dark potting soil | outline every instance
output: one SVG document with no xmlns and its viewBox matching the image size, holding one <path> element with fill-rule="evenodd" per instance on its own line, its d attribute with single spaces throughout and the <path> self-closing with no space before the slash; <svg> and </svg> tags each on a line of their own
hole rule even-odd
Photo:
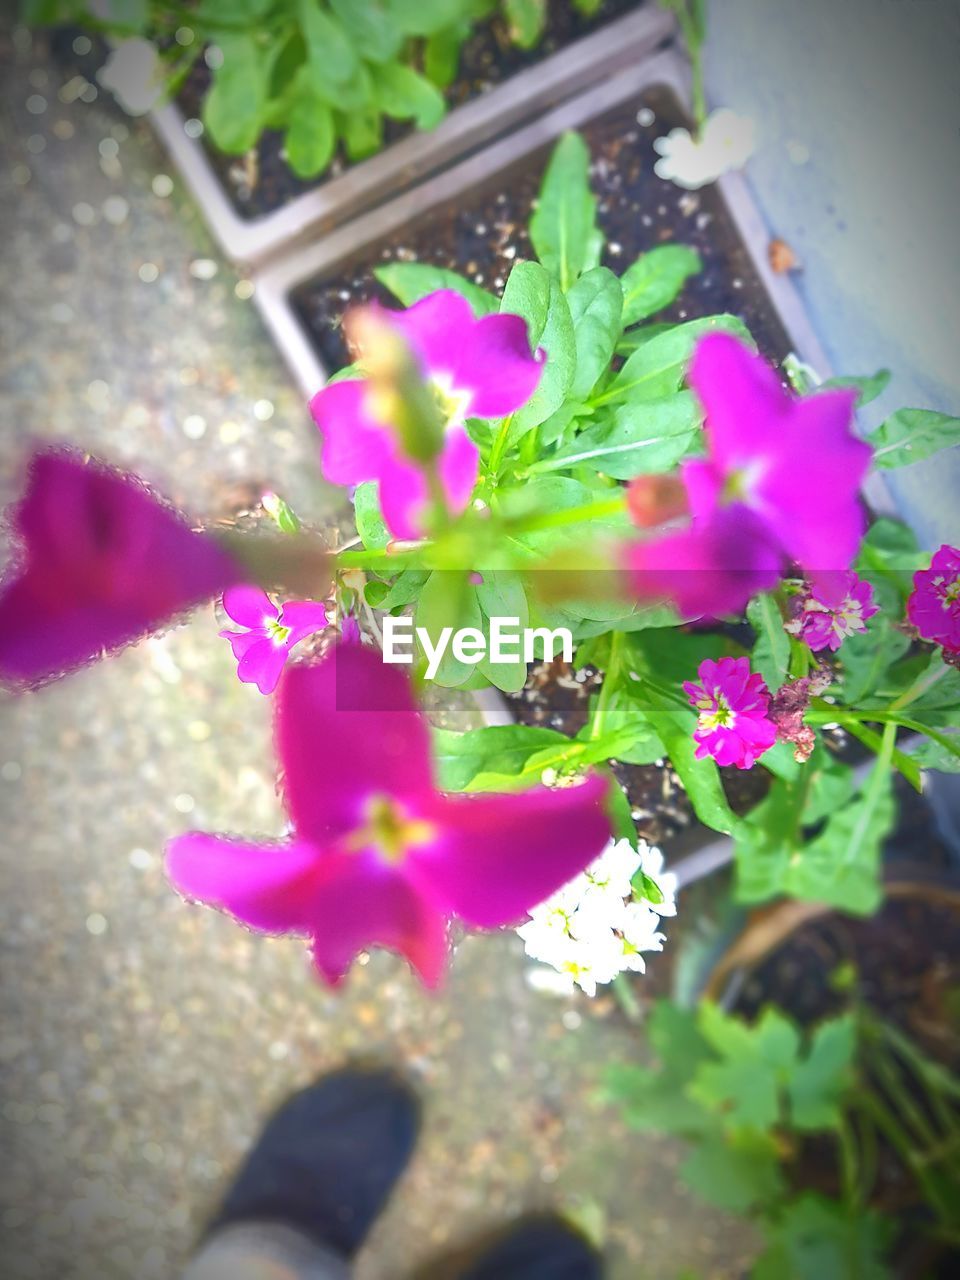
<svg viewBox="0 0 960 1280">
<path fill-rule="evenodd" d="M 598 218 L 607 240 L 603 262 L 620 275 L 642 251 L 672 241 L 696 247 L 704 261 L 703 271 L 689 280 L 680 299 L 656 318 L 677 321 L 728 311 L 743 317 L 765 355 L 779 361 L 790 351 L 790 344 L 724 202 L 715 187 L 688 193 L 655 176 L 653 140 L 687 120 L 674 93 L 657 87 L 581 128 L 592 157 L 591 184 L 598 197 Z M 534 257 L 526 229 L 553 144 L 549 144 L 452 202 L 424 213 L 405 228 L 364 249 L 337 271 L 299 286 L 292 300 L 325 364 L 333 370 L 350 362 L 340 328 L 346 306 L 373 298 L 397 305 L 372 276 L 372 268 L 386 261 L 417 261 L 455 269 L 493 292 L 500 293 L 515 260 Z"/>
<path fill-rule="evenodd" d="M 574 8 L 571 0 L 549 0 L 547 21 L 543 38 L 534 49 L 521 49 L 510 41 L 508 23 L 502 15 L 482 23 L 462 48 L 459 75 L 444 95 L 450 110 L 476 98 L 523 69 L 536 64 L 585 35 L 640 6 L 645 0 L 603 0 L 596 14 L 586 17 Z M 239 216 L 251 219 L 270 214 L 298 196 L 347 171 L 353 164 L 341 147 L 327 172 L 310 179 L 299 178 L 287 165 L 283 151 L 283 134 L 275 130 L 266 130 L 250 154 L 230 157 L 208 144 L 207 154 Z M 179 95 L 178 103 L 188 117 L 199 118 L 212 75 L 202 58 L 194 66 Z M 384 147 L 415 132 L 411 123 L 385 119 Z"/>
<path fill-rule="evenodd" d="M 768 1003 L 782 1004 L 803 1025 L 812 1025 L 845 1009 L 848 997 L 834 990 L 830 976 L 842 965 L 853 964 L 859 977 L 859 989 L 863 1000 L 951 1069 L 960 1071 L 960 882 L 955 879 L 950 890 L 931 883 L 927 897 L 890 897 L 874 916 L 860 919 L 833 913 L 806 923 L 749 974 L 737 999 L 738 1010 L 751 1019 Z M 926 864 L 927 848 L 915 847 L 915 856 Z"/>
</svg>

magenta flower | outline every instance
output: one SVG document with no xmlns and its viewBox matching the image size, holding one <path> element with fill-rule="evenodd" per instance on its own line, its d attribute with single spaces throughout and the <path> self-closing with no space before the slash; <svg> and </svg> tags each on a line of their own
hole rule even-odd
<svg viewBox="0 0 960 1280">
<path fill-rule="evenodd" d="M 737 503 L 676 532 L 630 545 L 626 552 L 626 564 L 632 588 L 641 600 L 671 600 L 685 619 L 713 618 L 739 613 L 754 594 L 775 587 L 780 575 L 781 557 L 776 547 L 771 543 L 761 520 L 748 508 Z"/>
<path fill-rule="evenodd" d="M 270 694 L 275 689 L 288 656 L 297 643 L 325 627 L 328 621 L 326 607 L 321 602 L 307 601 L 286 602 L 278 609 L 261 589 L 246 584 L 228 588 L 223 597 L 224 609 L 230 618 L 245 629 L 240 632 L 223 629 L 219 635 L 228 639 L 238 664 L 238 677 L 242 682 L 255 684 L 262 694 Z"/>
<path fill-rule="evenodd" d="M 468 503 L 478 476 L 479 454 L 465 427 L 467 418 L 500 418 L 520 408 L 536 390 L 544 367 L 541 353 L 531 354 L 525 320 L 515 315 L 489 315 L 476 320 L 468 302 L 455 291 L 442 290 L 425 297 L 403 312 L 382 311 L 419 360 L 423 377 L 431 385 L 445 420 L 445 443 L 436 463 L 449 510 L 458 514 Z M 428 506 L 428 487 L 422 470 L 405 456 L 390 422 L 377 417 L 377 404 L 364 380 L 350 379 L 328 384 L 311 401 L 312 414 L 323 436 L 322 469 L 326 478 L 336 485 L 354 486 L 366 481 L 378 481 L 381 511 L 394 537 L 412 540 L 423 535 L 422 521 Z"/>
<path fill-rule="evenodd" d="M 757 758 L 776 743 L 777 729 L 768 716 L 770 699 L 766 684 L 759 674 L 751 673 L 748 658 L 723 657 L 717 661 L 705 659 L 698 668 L 699 684 L 690 681 L 684 682 L 683 688 L 699 716 L 694 738 L 697 744 L 696 757 L 702 759 L 711 756 L 721 765 L 733 765 L 741 769 L 751 768 Z"/>
<path fill-rule="evenodd" d="M 138 639 L 241 579 L 242 571 L 210 536 L 196 532 L 138 479 L 67 451 L 39 450 L 31 461 L 25 495 L 12 514 L 11 526 L 23 545 L 23 553 L 0 592 L 0 680 L 34 685 Z"/>
<path fill-rule="evenodd" d="M 914 588 L 907 602 L 907 616 L 922 637 L 940 645 L 949 653 L 960 651 L 960 550 L 944 543 L 934 555 L 929 569 L 918 571 L 913 578 Z"/>
<path fill-rule="evenodd" d="M 308 936 L 319 973 L 332 985 L 341 981 L 357 952 L 377 945 L 403 954 L 429 987 L 439 983 L 448 951 L 447 924 L 454 915 L 470 926 L 487 929 L 513 924 L 592 862 L 610 838 L 610 825 L 605 811 L 606 779 L 594 775 L 575 788 L 552 790 L 539 786 L 518 795 L 441 795 L 434 786 L 428 724 L 417 712 L 407 679 L 367 647 L 340 644 L 319 664 L 288 667 L 277 694 L 277 747 L 293 833 L 286 841 L 265 844 L 193 832 L 173 840 L 166 861 L 172 882 L 186 896 L 223 909 L 255 930 Z"/>
<path fill-rule="evenodd" d="M 825 390 L 803 398 L 789 394 L 765 360 L 729 334 L 712 333 L 698 341 L 688 377 L 704 408 L 709 458 L 685 462 L 683 472 L 693 516 L 703 518 L 730 504 L 744 504 L 765 522 L 770 540 L 806 569 L 846 569 L 856 554 L 864 527 L 864 516 L 858 495 L 873 451 L 853 434 L 855 390 Z"/>
<path fill-rule="evenodd" d="M 792 601 L 793 616 L 784 629 L 802 640 L 813 652 L 827 648 L 835 652 L 848 636 L 866 631 L 866 621 L 878 612 L 878 607 L 873 605 L 873 587 L 851 570 L 839 571 L 812 572 L 799 594 Z"/>
</svg>

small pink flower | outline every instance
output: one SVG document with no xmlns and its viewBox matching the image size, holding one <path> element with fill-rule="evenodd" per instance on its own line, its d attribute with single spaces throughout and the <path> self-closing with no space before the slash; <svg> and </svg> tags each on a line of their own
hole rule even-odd
<svg viewBox="0 0 960 1280">
<path fill-rule="evenodd" d="M 24 551 L 0 591 L 0 680 L 16 684 L 35 684 L 72 669 L 141 638 L 187 610 L 216 595 L 242 577 L 242 570 L 211 536 L 195 531 L 140 480 L 70 451 L 46 449 L 35 453 L 30 464 L 25 495 L 12 514 L 11 526 Z"/>
<path fill-rule="evenodd" d="M 723 657 L 717 661 L 705 659 L 698 669 L 700 683 L 684 682 L 683 688 L 698 714 L 698 723 L 693 736 L 697 743 L 696 758 L 701 759 L 711 756 L 721 765 L 733 765 L 741 769 L 751 768 L 758 757 L 775 744 L 777 734 L 775 726 L 768 716 L 770 698 L 765 682 L 759 674 L 751 673 L 748 658 Z"/>
<path fill-rule="evenodd" d="M 278 609 L 261 589 L 246 584 L 228 588 L 223 597 L 224 610 L 232 620 L 244 628 L 241 632 L 222 630 L 220 636 L 228 639 L 238 664 L 238 677 L 242 682 L 255 684 L 262 694 L 271 694 L 275 688 L 290 652 L 297 643 L 325 627 L 328 621 L 325 604 L 312 601 L 286 602 Z"/>
<path fill-rule="evenodd" d="M 369 647 L 340 643 L 319 664 L 288 667 L 277 693 L 276 741 L 292 834 L 282 842 L 254 842 L 192 832 L 170 842 L 166 864 L 172 883 L 187 897 L 226 910 L 240 922 L 262 932 L 309 937 L 316 967 L 331 986 L 340 983 L 358 952 L 377 945 L 403 954 L 429 987 L 439 983 L 448 955 L 448 921 L 455 916 L 471 927 L 491 929 L 514 924 L 590 864 L 610 840 L 610 823 L 605 810 L 608 781 L 597 774 L 573 788 L 551 790 L 541 785 L 516 794 L 445 795 L 435 789 L 429 726 L 417 710 L 408 680 Z"/>
<path fill-rule="evenodd" d="M 525 320 L 515 315 L 488 315 L 476 320 L 467 300 L 452 290 L 439 290 L 401 312 L 381 311 L 419 359 L 422 375 L 432 387 L 446 421 L 444 446 L 436 463 L 449 509 L 457 514 L 467 506 L 478 476 L 479 452 L 465 428 L 467 418 L 500 418 L 517 410 L 534 394 L 544 369 L 540 353 L 531 353 Z M 322 471 L 330 483 L 351 487 L 366 481 L 378 481 L 380 506 L 389 531 L 398 539 L 415 539 L 423 535 L 422 521 L 429 504 L 427 483 L 422 470 L 404 456 L 390 423 L 380 419 L 364 380 L 348 379 L 326 385 L 311 401 L 311 411 L 323 437 Z"/>
<path fill-rule="evenodd" d="M 949 653 L 960 651 L 960 550 L 944 543 L 934 555 L 929 569 L 919 571 L 913 576 L 914 588 L 907 602 L 907 617 L 923 638 L 939 644 Z"/>
<path fill-rule="evenodd" d="M 684 463 L 683 474 L 694 518 L 703 518 L 730 504 L 744 504 L 768 526 L 768 537 L 787 557 L 809 570 L 848 568 L 857 551 L 864 528 L 864 514 L 858 494 L 873 452 L 854 433 L 855 390 L 826 390 L 801 398 L 788 393 L 765 360 L 729 334 L 713 333 L 698 341 L 688 378 L 704 408 L 708 458 Z"/>
<path fill-rule="evenodd" d="M 873 587 L 852 571 L 831 571 L 811 572 L 803 589 L 792 601 L 793 616 L 784 629 L 802 640 L 813 652 L 827 648 L 835 652 L 848 636 L 866 631 L 866 621 L 878 612 L 878 607 L 873 604 Z"/>
<path fill-rule="evenodd" d="M 749 599 L 759 592 L 773 588 L 780 577 L 781 557 L 760 519 L 744 505 L 732 505 L 678 531 L 630 545 L 625 555 L 632 589 L 641 600 L 671 600 L 685 619 L 714 618 L 741 612 Z"/>
</svg>

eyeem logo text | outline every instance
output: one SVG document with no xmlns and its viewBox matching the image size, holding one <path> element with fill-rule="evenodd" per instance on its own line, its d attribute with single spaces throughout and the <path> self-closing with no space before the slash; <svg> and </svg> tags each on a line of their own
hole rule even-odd
<svg viewBox="0 0 960 1280">
<path fill-rule="evenodd" d="M 448 648 L 457 660 L 467 665 L 476 665 L 486 657 L 494 665 L 516 663 L 519 659 L 528 664 L 542 657 L 546 662 L 554 659 L 558 645 L 562 659 L 571 663 L 573 656 L 572 632 L 567 628 L 521 628 L 519 617 L 496 617 L 489 619 L 489 635 L 478 628 L 468 627 L 455 630 L 451 627 L 442 628 L 435 642 L 424 627 L 414 627 L 412 617 L 387 615 L 382 618 L 383 661 L 392 664 L 412 664 L 414 660 L 414 639 L 427 660 L 426 679 L 434 679 Z"/>
</svg>

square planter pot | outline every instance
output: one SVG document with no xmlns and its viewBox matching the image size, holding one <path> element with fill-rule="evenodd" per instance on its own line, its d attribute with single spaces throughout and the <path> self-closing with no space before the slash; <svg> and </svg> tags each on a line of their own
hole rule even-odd
<svg viewBox="0 0 960 1280">
<path fill-rule="evenodd" d="M 654 3 L 647 3 L 634 12 L 613 21 L 455 109 L 433 131 L 412 133 L 333 178 L 318 177 L 314 185 L 274 210 L 253 218 L 243 217 L 201 141 L 186 134 L 184 109 L 174 102 L 152 112 L 153 123 L 200 206 L 223 249 L 234 261 L 253 267 L 300 240 L 325 235 L 357 213 L 387 199 L 606 76 L 632 65 L 670 38 L 674 30 L 673 18 Z"/>
<path fill-rule="evenodd" d="M 351 223 L 319 242 L 289 253 L 257 274 L 255 298 L 306 396 L 314 395 L 329 374 L 348 361 L 338 326 L 346 305 L 371 297 L 387 297 L 374 280 L 373 268 L 389 261 L 416 260 L 453 268 L 498 292 L 513 261 L 529 253 L 525 227 L 552 145 L 565 130 L 581 130 L 593 158 L 591 178 L 608 243 L 604 261 L 620 272 L 649 247 L 674 240 L 696 246 L 705 264 L 701 274 L 689 280 L 679 300 L 663 314 L 670 320 L 686 319 L 727 310 L 743 316 L 766 356 L 780 361 L 791 350 L 826 376 L 829 367 L 790 279 L 773 271 L 768 260 L 768 235 L 741 176 L 733 173 L 699 192 L 683 192 L 653 175 L 653 139 L 684 119 L 686 65 L 674 51 L 664 51 L 571 100 L 456 166 Z M 661 811 L 644 833 L 655 842 L 668 841 L 673 855 L 689 852 L 689 859 L 675 866 L 683 885 L 727 863 L 732 855 L 731 842 L 691 822 L 685 795 L 667 786 L 664 768 L 629 769 L 628 792 L 639 813 L 659 803 Z M 488 723 L 536 722 L 575 731 L 586 707 L 582 689 L 565 693 L 540 672 L 543 694 L 521 695 L 512 706 L 495 690 L 484 691 L 478 700 Z M 868 497 L 876 510 L 890 509 L 884 488 L 879 484 Z"/>
</svg>

